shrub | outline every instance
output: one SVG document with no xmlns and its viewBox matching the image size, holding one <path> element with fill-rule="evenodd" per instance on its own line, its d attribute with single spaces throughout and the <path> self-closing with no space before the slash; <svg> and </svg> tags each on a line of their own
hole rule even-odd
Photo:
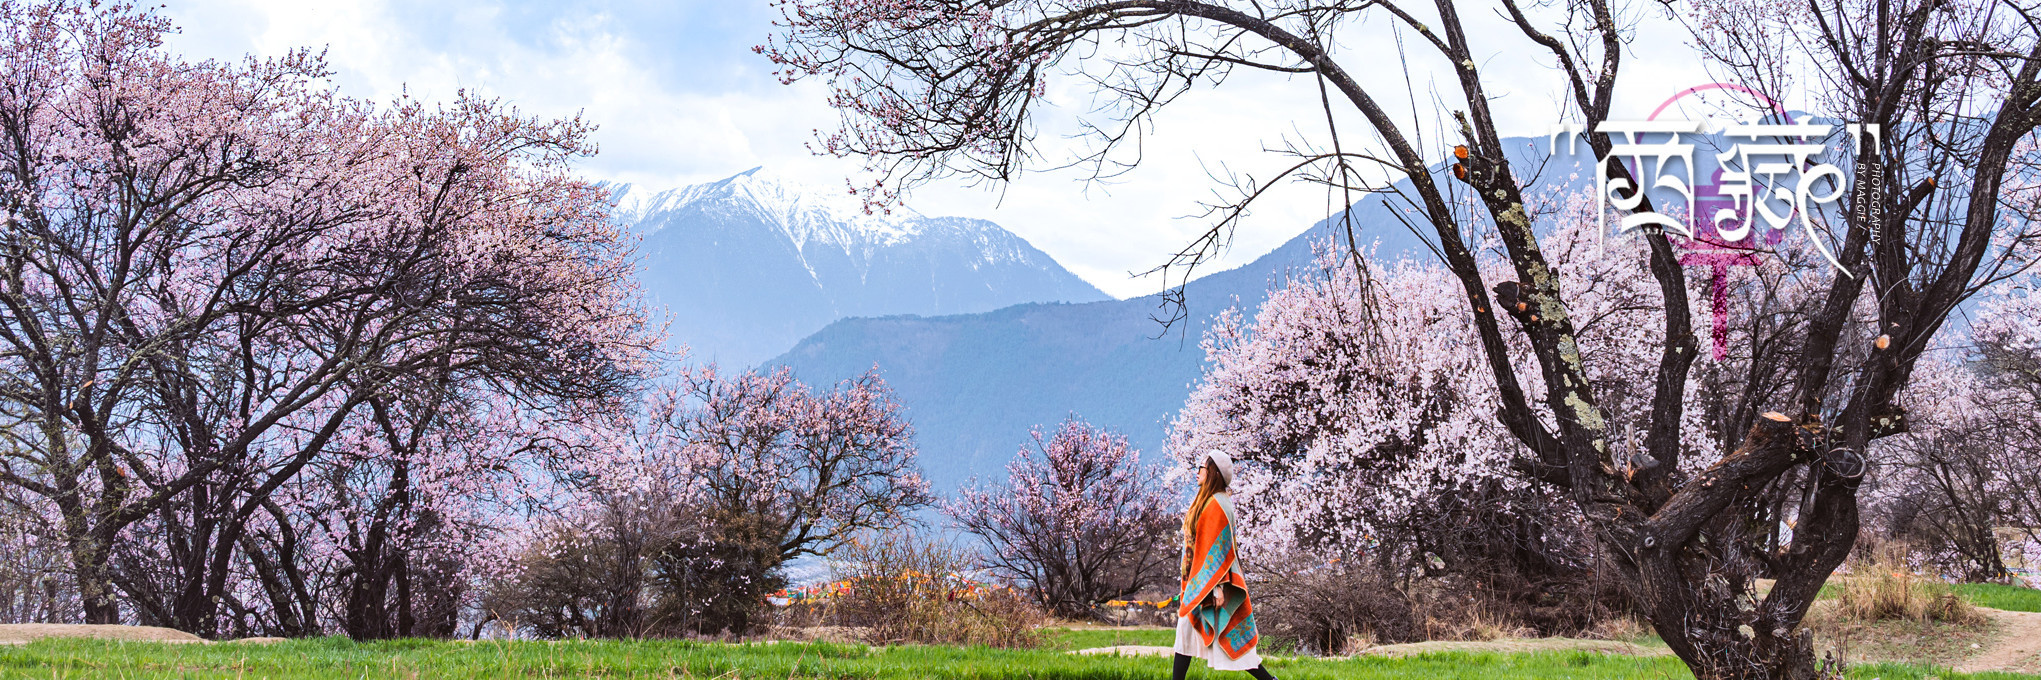
<svg viewBox="0 0 2041 680">
<path fill-rule="evenodd" d="M 779 545 L 771 538 L 777 535 L 769 522 L 754 515 L 709 512 L 699 508 L 684 507 L 665 510 L 611 508 L 587 514 L 585 524 L 555 523 L 538 532 L 533 544 L 522 554 L 517 577 L 495 588 L 483 600 L 492 614 L 543 638 L 744 635 L 764 617 L 767 595 L 783 586 Z"/>
<path fill-rule="evenodd" d="M 1852 570 L 1852 576 L 1842 579 L 1839 585 L 1839 613 L 1843 619 L 1859 621 L 1908 620 L 1917 622 L 1938 621 L 1967 625 L 1982 623 L 1984 616 L 1945 583 L 1920 576 L 1905 563 L 1898 548 L 1881 550 L 1876 560 Z"/>
<path fill-rule="evenodd" d="M 836 600 L 829 618 L 840 625 L 858 627 L 869 643 L 884 644 L 904 642 L 1020 648 L 1038 647 L 1043 641 L 1038 628 L 1048 620 L 1047 614 L 1013 588 L 979 584 L 965 576 L 977 559 L 971 552 L 946 542 L 902 531 L 867 535 L 840 551 L 831 561 L 838 574 L 848 585 L 847 592 Z"/>
<path fill-rule="evenodd" d="M 679 531 L 677 537 L 656 548 L 649 559 L 651 591 L 655 601 L 652 617 L 654 628 L 691 635 L 746 634 L 766 616 L 767 596 L 787 585 L 778 567 L 783 563 L 775 525 L 756 514 L 725 513 L 702 513 L 699 525 Z"/>
<path fill-rule="evenodd" d="M 1261 632 L 1272 642 L 1293 644 L 1303 652 L 1327 655 L 1347 654 L 1377 643 L 1415 642 L 1426 637 L 1416 604 L 1404 592 L 1372 569 L 1334 564 L 1319 568 L 1299 570 L 1270 578 L 1251 591 Z"/>
<path fill-rule="evenodd" d="M 1396 570 L 1373 561 L 1316 562 L 1307 557 L 1290 556 L 1271 563 L 1272 567 L 1255 572 L 1252 594 L 1263 634 L 1275 642 L 1292 644 L 1306 653 L 1333 655 L 1352 653 L 1371 645 L 1437 640 L 1480 640 L 1557 635 L 1605 637 L 1629 632 L 1636 625 L 1614 583 L 1582 578 L 1518 583 L 1451 573 L 1430 577 L 1399 577 Z"/>
<path fill-rule="evenodd" d="M 644 553 L 647 533 L 642 526 L 613 522 L 584 527 L 563 522 L 540 530 L 518 560 L 517 577 L 489 589 L 482 602 L 493 617 L 543 638 L 604 637 L 636 637 L 644 634 L 643 600 L 645 596 Z"/>
</svg>

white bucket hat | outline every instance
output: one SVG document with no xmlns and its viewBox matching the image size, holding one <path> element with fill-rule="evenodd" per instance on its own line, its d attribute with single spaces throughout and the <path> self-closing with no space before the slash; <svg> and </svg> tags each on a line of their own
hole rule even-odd
<svg viewBox="0 0 2041 680">
<path fill-rule="evenodd" d="M 1210 450 L 1205 455 L 1203 464 L 1210 464 L 1218 470 L 1220 477 L 1220 488 L 1230 488 L 1231 482 L 1234 476 L 1233 463 L 1230 457 L 1226 453 L 1216 450 Z"/>
</svg>

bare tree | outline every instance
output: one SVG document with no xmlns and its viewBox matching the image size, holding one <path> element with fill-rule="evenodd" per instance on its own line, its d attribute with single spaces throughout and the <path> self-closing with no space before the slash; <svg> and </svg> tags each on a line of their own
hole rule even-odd
<svg viewBox="0 0 2041 680">
<path fill-rule="evenodd" d="M 59 536 L 52 530 L 52 524 L 43 515 L 49 505 L 0 494 L 0 623 L 74 623 L 78 617 L 76 590 L 71 583 Z"/>
<path fill-rule="evenodd" d="M 1779 394 L 1752 394 L 1743 421 L 1717 426 L 1736 437 L 1720 463 L 1692 475 L 1682 472 L 1685 384 L 1698 354 L 1685 277 L 1671 239 L 1655 228 L 1641 230 L 1663 309 L 1653 391 L 1635 444 L 1612 435 L 1612 414 L 1588 378 L 1577 323 L 1524 200 L 1525 179 L 1509 161 L 1459 2 L 1438 0 L 1426 8 L 1383 0 L 1216 1 L 1212 0 L 787 0 L 784 38 L 762 47 L 788 78 L 826 77 L 846 124 L 822 140 L 827 152 L 865 156 L 894 183 L 878 196 L 952 173 L 1008 181 L 1035 155 L 1032 120 L 1060 63 L 1101 61 L 1099 91 L 1124 127 L 1099 129 L 1101 168 L 1155 111 L 1200 82 L 1219 82 L 1234 68 L 1305 74 L 1322 91 L 1330 145 L 1303 151 L 1295 171 L 1343 190 L 1365 189 L 1353 164 L 1366 161 L 1408 183 L 1404 195 L 1459 284 L 1499 394 L 1498 419 L 1531 453 L 1513 463 L 1520 473 L 1565 491 L 1587 517 L 1629 588 L 1670 648 L 1702 678 L 1812 678 L 1820 674 L 1802 618 L 1829 574 L 1848 554 L 1859 529 L 1857 492 L 1870 442 L 1907 427 L 1896 399 L 1915 362 L 1958 303 L 2000 275 L 2010 251 L 1988 253 L 1995 240 L 2033 238 L 2025 223 L 2005 220 L 2000 212 L 2014 150 L 2034 131 L 2041 46 L 2023 9 L 2006 2 L 1952 11 L 1942 3 L 1838 2 L 1811 9 L 1811 31 L 1793 34 L 1811 53 L 1836 55 L 1859 97 L 1839 114 L 1886 130 L 1856 166 L 1832 250 L 1842 272 L 1809 271 L 1824 303 L 1791 339 L 1800 369 Z M 1334 28 L 1365 16 L 1381 19 L 1410 42 L 1406 57 L 1442 61 L 1457 91 L 1439 96 L 1457 138 L 1450 175 L 1434 169 L 1435 151 L 1403 127 L 1335 52 Z M 1496 10 L 1519 29 L 1525 46 L 1556 63 L 1572 107 L 1591 131 L 1607 121 L 1623 55 L 1625 12 L 1609 0 L 1530 8 L 1500 0 Z M 1797 488 L 1796 530 L 1787 544 L 1770 547 L 1770 528 L 1747 521 L 1763 490 L 1783 479 Z M 1175 262 L 1193 266 L 1210 254 L 1257 189 L 1220 210 L 1212 230 Z M 1463 235 L 1485 227 L 1509 258 L 1508 272 L 1492 283 Z M 1362 150 L 1336 134 L 1333 97 L 1362 116 L 1379 143 Z M 1532 350 L 1536 382 L 1521 379 L 1504 337 L 1504 317 Z M 1477 200 L 1485 225 L 1454 211 L 1461 197 Z M 1613 149 L 1608 135 L 1589 134 L 1586 142 L 1600 158 Z M 1873 323 L 1852 314 L 1866 296 L 1874 299 Z M 1763 597 L 1752 586 L 1759 573 L 1777 580 Z M 1896 153 L 1899 146 L 1919 147 L 1927 158 Z M 1940 122 L 1953 103 L 1966 118 Z"/>
</svg>

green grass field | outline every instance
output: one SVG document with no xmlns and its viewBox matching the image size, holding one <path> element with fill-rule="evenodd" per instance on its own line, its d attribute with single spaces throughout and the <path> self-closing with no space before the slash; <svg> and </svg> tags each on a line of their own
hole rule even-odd
<svg viewBox="0 0 2041 680">
<path fill-rule="evenodd" d="M 1953 589 L 1974 604 L 1980 606 L 2010 611 L 2041 612 L 2041 590 L 1995 584 L 1954 584 Z"/>
<path fill-rule="evenodd" d="M 818 643 L 726 644 L 675 641 L 455 642 L 421 640 L 357 643 L 341 638 L 302 640 L 269 645 L 180 645 L 55 639 L 24 646 L 0 646 L 0 678 L 257 679 L 449 678 L 460 679 L 576 677 L 879 680 L 954 678 L 966 680 L 1160 680 L 1168 676 L 1168 660 L 1160 657 L 1124 658 L 1067 655 L 1068 650 L 1125 645 L 1168 645 L 1174 633 L 1168 629 L 1088 627 L 1047 631 L 1044 649 L 1025 651 L 923 646 L 875 647 Z M 1292 680 L 1630 680 L 1684 680 L 1692 677 L 1677 660 L 1566 652 L 1507 654 L 1454 652 L 1394 659 L 1381 657 L 1341 660 L 1275 659 L 1268 665 L 1278 676 Z M 2041 676 L 1993 673 L 1967 675 L 1921 666 L 1881 664 L 1852 667 L 1850 677 L 1862 680 L 2041 680 Z M 2041 613 L 2041 590 L 1986 584 L 1958 584 L 1955 590 L 1979 606 Z M 1192 678 L 1245 678 L 1240 674 L 1210 673 L 1199 667 Z"/>
<path fill-rule="evenodd" d="M 1174 643 L 1174 630 L 1165 628 L 1129 628 L 1090 627 L 1057 629 L 1050 632 L 1046 640 L 1045 648 L 1059 650 L 1072 650 L 1129 645 L 1168 646 Z"/>
<path fill-rule="evenodd" d="M 1975 605 L 2008 611 L 2041 612 L 2041 591 L 2036 589 L 1988 583 L 1960 583 L 1950 585 L 1953 590 Z M 1840 597 L 1840 585 L 1834 582 L 1823 585 L 1816 599 L 1828 600 Z"/>
<path fill-rule="evenodd" d="M 807 678 L 840 680 L 932 678 L 1062 680 L 1152 680 L 1168 677 L 1168 660 L 1158 657 L 1132 658 L 1078 657 L 1055 650 L 1021 651 L 914 646 L 879 648 L 826 644 L 726 644 L 662 641 L 481 642 L 471 643 L 413 640 L 367 643 L 330 638 L 261 645 L 180 645 L 69 640 L 0 648 L 0 678 L 254 679 L 455 678 Z M 1608 656 L 1581 651 L 1506 655 L 1453 653 L 1399 659 L 1273 660 L 1268 668 L 1290 680 L 1530 680 L 1679 679 L 1691 677 L 1675 659 Z M 1994 674 L 1962 675 L 1927 668 L 1885 665 L 1854 668 L 1852 678 L 1891 680 L 2035 680 L 2041 676 Z M 1116 631 L 1077 631 L 1060 642 L 1091 644 L 1085 640 Z M 1193 678 L 1231 678 L 1245 675 L 1209 673 L 1199 668 Z M 1126 643 L 1150 642 L 1151 632 L 1139 632 Z"/>
</svg>

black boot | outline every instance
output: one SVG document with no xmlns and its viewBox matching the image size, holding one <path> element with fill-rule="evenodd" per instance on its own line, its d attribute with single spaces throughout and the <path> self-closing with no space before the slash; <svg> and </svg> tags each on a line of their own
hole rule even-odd
<svg viewBox="0 0 2041 680">
<path fill-rule="evenodd" d="M 1174 655 L 1172 676 L 1173 680 L 1185 680 L 1192 657 L 1180 653 Z"/>
<path fill-rule="evenodd" d="M 1261 666 L 1256 667 L 1246 671 L 1257 680 L 1276 680 L 1276 678 Z"/>
</svg>

